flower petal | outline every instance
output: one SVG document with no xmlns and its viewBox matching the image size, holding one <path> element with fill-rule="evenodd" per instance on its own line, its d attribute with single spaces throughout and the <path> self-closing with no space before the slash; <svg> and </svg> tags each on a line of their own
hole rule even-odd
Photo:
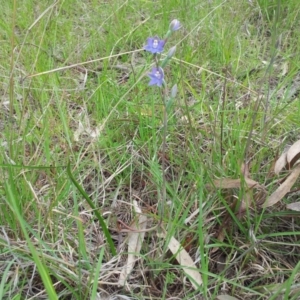
<svg viewBox="0 0 300 300">
<path fill-rule="evenodd" d="M 164 78 L 164 74 L 163 69 L 159 67 L 159 68 L 154 67 L 150 73 L 148 75 L 150 79 L 149 85 L 156 85 L 160 87 L 162 86 Z"/>
<path fill-rule="evenodd" d="M 154 54 L 156 53 L 160 53 L 162 52 L 164 48 L 165 42 L 164 40 L 160 40 L 159 37 L 155 36 L 154 38 L 150 37 L 147 39 L 147 43 L 144 47 L 144 51 L 145 50 Z"/>
</svg>

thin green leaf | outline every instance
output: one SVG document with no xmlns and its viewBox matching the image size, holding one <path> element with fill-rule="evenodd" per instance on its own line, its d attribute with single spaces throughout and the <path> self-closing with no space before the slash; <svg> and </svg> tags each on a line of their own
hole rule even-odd
<svg viewBox="0 0 300 300">
<path fill-rule="evenodd" d="M 4 291 L 5 284 L 9 276 L 8 275 L 9 271 L 11 267 L 14 262 L 14 260 L 10 261 L 9 263 L 4 271 L 1 276 L 2 276 L 1 282 L 0 285 L 0 299 L 3 299 L 4 297 L 5 292 Z"/>
<path fill-rule="evenodd" d="M 14 194 L 13 190 L 10 185 L 11 184 L 6 184 L 7 194 L 9 200 L 9 204 L 11 208 L 15 214 L 20 225 L 27 242 L 34 261 L 37 267 L 45 288 L 48 295 L 49 299 L 53 300 L 57 300 L 58 298 L 56 293 L 54 289 L 52 281 L 49 275 L 48 268 L 45 266 L 40 258 L 39 254 L 35 247 L 32 243 L 29 236 L 27 226 L 28 228 L 28 225 L 23 218 L 23 217 L 20 212 L 17 203 L 18 203 L 18 199 L 17 195 Z"/>
<path fill-rule="evenodd" d="M 99 221 L 101 227 L 107 239 L 107 241 L 109 245 L 113 256 L 115 256 L 117 253 L 112 239 L 104 220 L 102 216 L 100 215 L 99 210 L 100 209 L 97 209 L 92 201 L 89 197 L 88 195 L 79 184 L 74 177 L 71 171 L 70 164 L 70 162 L 69 161 L 67 168 L 67 173 L 69 177 L 74 185 L 78 190 L 83 197 L 85 198 L 89 205 L 93 210 L 96 216 Z"/>
<path fill-rule="evenodd" d="M 99 256 L 98 261 L 94 275 L 94 281 L 93 281 L 91 297 L 90 299 L 96 299 L 98 284 L 98 279 L 102 264 L 102 262 L 104 254 L 104 247 L 102 247 L 100 251 L 100 252 Z"/>
</svg>

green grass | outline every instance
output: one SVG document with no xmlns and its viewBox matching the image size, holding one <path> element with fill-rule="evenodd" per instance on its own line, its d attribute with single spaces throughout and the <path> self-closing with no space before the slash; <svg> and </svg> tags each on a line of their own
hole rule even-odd
<svg viewBox="0 0 300 300">
<path fill-rule="evenodd" d="M 3 1 L 0 16 L 1 75 L 0 146 L 0 299 L 81 299 L 153 299 L 215 299 L 224 294 L 241 299 L 299 299 L 299 242 L 300 226 L 297 212 L 288 212 L 284 204 L 297 201 L 297 196 L 286 197 L 274 206 L 264 209 L 256 203 L 259 197 L 267 198 L 278 186 L 277 178 L 271 171 L 277 156 L 300 137 L 299 71 L 300 67 L 299 52 L 300 9 L 297 0 L 219 1 L 178 0 L 160 1 L 95 1 L 63 0 L 55 2 L 22 0 L 18 1 Z M 167 135 L 163 129 L 163 108 L 160 88 L 149 86 L 146 74 L 153 64 L 152 55 L 141 50 L 148 36 L 164 37 L 171 20 L 177 18 L 184 26 L 167 42 L 166 49 L 177 45 L 175 56 L 164 71 L 169 87 L 177 83 L 178 93 L 168 113 Z M 134 210 L 135 200 L 148 218 L 147 228 L 155 228 L 146 233 L 138 259 L 124 287 L 118 285 L 119 275 L 128 257 L 127 240 L 129 233 L 120 233 L 123 223 L 132 228 L 139 216 Z M 196 290 L 168 247 L 171 236 L 180 242 L 195 263 L 203 282 Z M 249 189 L 244 182 L 243 162 L 249 165 L 250 177 L 265 188 L 265 194 L 259 194 L 259 189 Z M 217 187 L 215 179 L 241 179 L 241 187 L 233 189 Z M 163 178 L 163 160 L 165 164 L 166 183 Z M 164 231 L 167 237 L 162 239 L 158 233 Z"/>
</svg>

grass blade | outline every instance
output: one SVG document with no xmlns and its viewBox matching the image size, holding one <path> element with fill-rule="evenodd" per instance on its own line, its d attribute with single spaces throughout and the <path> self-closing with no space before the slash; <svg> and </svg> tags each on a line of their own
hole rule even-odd
<svg viewBox="0 0 300 300">
<path fill-rule="evenodd" d="M 74 185 L 78 190 L 83 197 L 85 198 L 89 205 L 93 210 L 96 216 L 99 221 L 101 227 L 103 231 L 109 245 L 112 253 L 114 257 L 117 253 L 116 252 L 116 249 L 113 243 L 113 241 L 107 227 L 103 218 L 100 214 L 98 209 L 97 209 L 92 201 L 89 197 L 88 195 L 79 184 L 74 177 L 71 171 L 70 164 L 70 162 L 69 161 L 67 168 L 67 172 L 69 177 Z"/>
<path fill-rule="evenodd" d="M 29 236 L 28 231 L 27 229 L 28 225 L 21 214 L 17 204 L 18 200 L 18 199 L 17 195 L 15 195 L 12 188 L 10 184 L 6 184 L 7 194 L 9 201 L 10 206 L 11 208 L 14 212 L 20 225 L 27 242 L 34 261 L 37 266 L 40 275 L 47 293 L 49 297 L 49 299 L 54 300 L 58 299 L 57 295 L 54 289 L 52 281 L 49 275 L 49 272 L 47 268 L 42 261 L 38 252 L 35 247 L 32 243 Z"/>
</svg>

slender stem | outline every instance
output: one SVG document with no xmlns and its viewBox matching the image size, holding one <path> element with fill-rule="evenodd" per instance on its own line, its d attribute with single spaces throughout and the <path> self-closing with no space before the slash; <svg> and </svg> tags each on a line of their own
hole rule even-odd
<svg viewBox="0 0 300 300">
<path fill-rule="evenodd" d="M 268 85 L 268 89 L 265 102 L 265 106 L 263 122 L 263 137 L 267 130 L 267 121 L 270 103 L 270 99 L 271 87 L 270 89 L 271 76 L 272 68 L 275 62 L 277 54 L 278 54 L 278 50 L 280 47 L 280 38 L 278 35 L 278 27 L 279 17 L 281 10 L 281 0 L 277 0 L 277 7 L 275 11 L 275 19 L 273 24 L 272 35 L 272 46 L 270 63 L 269 64 L 266 71 L 266 75 L 268 72 L 268 80 L 269 84 Z"/>
<path fill-rule="evenodd" d="M 160 214 L 160 218 L 158 226 L 162 224 L 164 213 L 164 207 L 166 203 L 166 157 L 165 159 L 166 153 L 166 146 L 167 126 L 167 103 L 168 89 L 166 84 L 165 81 L 163 85 L 164 89 L 163 88 L 162 93 L 163 115 L 163 131 L 162 152 L 162 182 L 161 193 Z M 160 56 L 155 54 L 154 58 L 156 67 L 158 68 L 159 66 L 159 62 Z"/>
<path fill-rule="evenodd" d="M 223 89 L 222 94 L 222 103 L 221 120 L 221 125 L 220 142 L 220 165 L 222 165 L 223 157 L 223 146 L 224 122 L 225 105 L 226 101 L 226 91 L 227 79 L 228 67 L 226 67 L 225 74 Z"/>
<path fill-rule="evenodd" d="M 167 105 L 166 101 L 167 97 L 167 87 L 165 87 L 162 97 L 163 103 L 163 132 L 162 151 L 162 187 L 161 196 L 162 200 L 161 207 L 161 212 L 160 219 L 162 223 L 164 212 L 164 207 L 166 203 L 166 155 L 166 151 L 167 123 Z"/>
<path fill-rule="evenodd" d="M 14 160 L 13 149 L 13 114 L 14 106 L 13 104 L 14 98 L 14 49 L 15 42 L 14 35 L 15 28 L 16 14 L 16 0 L 14 0 L 13 5 L 12 27 L 11 36 L 11 57 L 10 68 L 9 89 L 9 115 L 10 119 L 9 122 L 10 126 L 9 130 L 10 130 L 9 151 L 9 155 L 12 160 Z"/>
<path fill-rule="evenodd" d="M 270 62 L 264 74 L 263 79 L 269 78 L 268 82 L 270 83 L 270 76 L 273 66 L 275 62 L 277 51 L 278 46 L 276 42 L 277 32 L 277 26 L 281 1 L 282 0 L 278 0 L 277 4 L 276 17 L 273 26 L 273 47 L 271 55 Z M 249 163 L 248 152 L 252 139 L 252 137 L 259 109 L 263 101 L 262 91 L 261 93 L 263 82 L 259 91 L 257 94 L 258 101 L 255 102 L 254 107 L 254 111 L 253 115 L 252 122 L 248 136 L 244 153 L 244 159 L 245 163 Z M 269 108 L 270 85 L 269 83 L 268 92 L 266 96 L 264 114 L 262 130 L 262 141 L 267 131 L 267 125 L 268 127 L 267 119 L 267 115 Z M 261 81 L 264 82 L 264 80 Z"/>
</svg>

